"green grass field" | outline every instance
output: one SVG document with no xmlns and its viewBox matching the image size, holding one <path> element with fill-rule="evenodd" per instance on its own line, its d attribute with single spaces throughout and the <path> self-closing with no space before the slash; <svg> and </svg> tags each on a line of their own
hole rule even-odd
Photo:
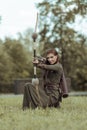
<svg viewBox="0 0 87 130">
<path fill-rule="evenodd" d="M 75 97 L 68 97 L 67 99 L 63 99 L 62 103 L 61 104 L 61 108 L 56 109 L 56 108 L 39 109 L 31 110 L 31 109 L 24 111 L 22 111 L 22 103 L 23 97 L 22 95 L 18 96 L 12 95 L 14 96 L 0 96 L 0 130 L 87 130 L 87 97 L 79 97 L 81 96 Z"/>
</svg>

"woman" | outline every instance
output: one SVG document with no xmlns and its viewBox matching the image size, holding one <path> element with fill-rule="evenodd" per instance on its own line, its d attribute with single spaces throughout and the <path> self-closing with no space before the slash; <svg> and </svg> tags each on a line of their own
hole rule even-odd
<svg viewBox="0 0 87 130">
<path fill-rule="evenodd" d="M 44 84 L 37 89 L 30 83 L 27 83 L 24 88 L 23 106 L 23 110 L 27 108 L 34 108 L 39 107 L 39 106 L 44 108 L 49 107 L 59 107 L 60 97 L 60 93 L 59 89 L 60 91 L 59 85 L 61 78 L 61 77 L 63 74 L 63 70 L 62 66 L 59 62 L 59 59 L 57 51 L 55 49 L 51 49 L 47 51 L 46 56 L 46 61 L 44 62 L 40 62 L 37 57 L 33 60 L 33 64 L 37 65 L 35 66 L 37 67 L 44 70 L 43 83 Z"/>
</svg>

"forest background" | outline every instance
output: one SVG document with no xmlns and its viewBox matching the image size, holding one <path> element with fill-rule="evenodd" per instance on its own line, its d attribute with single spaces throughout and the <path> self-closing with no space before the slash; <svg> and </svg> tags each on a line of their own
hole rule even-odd
<svg viewBox="0 0 87 130">
<path fill-rule="evenodd" d="M 49 0 L 43 0 L 43 1 L 37 4 L 36 6 L 40 13 L 39 12 L 38 31 L 38 38 L 36 43 L 37 51 L 37 55 L 41 55 L 44 56 L 44 52 L 49 48 L 56 48 L 60 56 L 60 62 L 62 63 L 66 77 L 69 77 L 71 80 L 71 85 L 73 90 L 83 90 L 83 91 L 87 90 L 87 34 L 83 35 L 81 32 L 77 32 L 73 26 L 77 17 L 82 17 L 82 18 L 87 20 L 87 1 L 85 0 L 53 0 L 55 1 Z M 28 78 L 32 78 L 33 76 L 33 66 L 32 62 L 33 52 L 33 45 L 32 34 L 34 30 L 30 28 L 29 28 L 23 33 L 18 33 L 18 38 L 16 39 L 17 38 L 6 37 L 4 40 L 0 39 L 0 92 L 13 92 L 13 88 L 14 80 L 19 78 L 23 79 Z M 38 74 L 38 77 L 41 77 L 41 74 L 39 70 L 37 70 Z"/>
</svg>

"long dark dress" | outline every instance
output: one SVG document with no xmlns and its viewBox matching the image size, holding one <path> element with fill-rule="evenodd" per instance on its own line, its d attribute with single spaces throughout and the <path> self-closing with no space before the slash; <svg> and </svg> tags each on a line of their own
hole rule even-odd
<svg viewBox="0 0 87 130">
<path fill-rule="evenodd" d="M 63 73 L 62 65 L 59 62 L 53 65 L 41 64 L 39 64 L 36 66 L 44 70 L 43 83 L 44 81 L 43 85 L 38 87 L 38 91 L 35 86 L 34 86 L 30 83 L 25 84 L 24 89 L 23 105 L 23 109 L 28 108 L 34 108 L 39 107 L 39 106 L 44 108 L 49 107 L 53 107 L 51 106 L 58 107 L 59 103 L 59 85 L 61 77 Z"/>
</svg>

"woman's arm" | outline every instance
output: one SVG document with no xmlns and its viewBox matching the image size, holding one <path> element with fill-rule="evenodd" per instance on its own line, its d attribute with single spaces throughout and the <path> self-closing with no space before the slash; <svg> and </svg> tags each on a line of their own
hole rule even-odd
<svg viewBox="0 0 87 130">
<path fill-rule="evenodd" d="M 62 69 L 62 65 L 59 63 L 54 64 L 52 65 L 48 65 L 43 62 L 40 62 L 36 57 L 33 61 L 33 64 L 37 65 L 35 66 L 42 69 L 50 70 L 59 71 L 57 70 Z"/>
<path fill-rule="evenodd" d="M 55 65 L 50 65 L 39 63 L 38 62 L 37 67 L 43 69 L 50 70 L 59 71 L 57 70 L 62 69 L 62 67 L 59 63 L 53 64 Z"/>
</svg>

